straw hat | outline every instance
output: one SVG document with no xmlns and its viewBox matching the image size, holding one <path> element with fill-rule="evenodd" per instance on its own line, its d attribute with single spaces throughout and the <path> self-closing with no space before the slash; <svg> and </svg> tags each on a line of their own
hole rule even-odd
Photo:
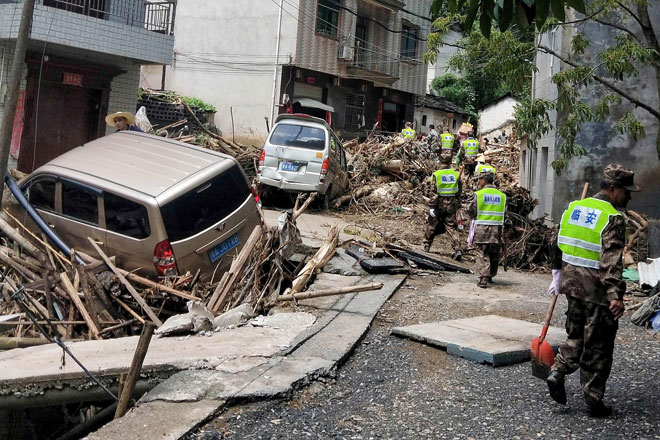
<svg viewBox="0 0 660 440">
<path fill-rule="evenodd" d="M 105 117 L 106 124 L 111 127 L 115 127 L 114 119 L 118 117 L 122 117 L 126 119 L 129 126 L 135 124 L 135 117 L 132 113 L 128 112 L 116 112 L 111 114 L 110 114 Z"/>
</svg>

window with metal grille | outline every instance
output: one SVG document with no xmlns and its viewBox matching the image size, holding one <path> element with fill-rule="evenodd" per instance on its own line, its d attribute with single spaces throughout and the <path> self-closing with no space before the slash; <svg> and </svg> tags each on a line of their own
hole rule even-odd
<svg viewBox="0 0 660 440">
<path fill-rule="evenodd" d="M 336 38 L 338 37 L 339 15 L 339 7 L 340 5 L 339 0 L 318 0 L 316 23 L 316 33 L 322 35 Z"/>
<path fill-rule="evenodd" d="M 401 41 L 401 45 L 400 56 L 407 58 L 415 58 L 416 54 L 418 29 L 409 25 L 403 24 L 402 27 Z"/>
</svg>

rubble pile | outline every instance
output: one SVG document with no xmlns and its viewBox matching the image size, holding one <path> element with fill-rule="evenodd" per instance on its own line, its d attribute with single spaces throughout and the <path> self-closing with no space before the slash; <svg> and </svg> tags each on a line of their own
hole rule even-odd
<svg viewBox="0 0 660 440">
<path fill-rule="evenodd" d="M 424 141 L 406 139 L 400 136 L 387 137 L 374 135 L 362 143 L 348 142 L 345 146 L 351 157 L 350 162 L 354 167 L 350 193 L 335 200 L 331 206 L 338 208 L 346 204 L 349 212 L 374 214 L 379 213 L 404 213 L 411 217 L 425 218 L 432 191 L 426 183 L 433 172 L 437 169 L 437 151 Z M 539 202 L 532 198 L 529 191 L 519 186 L 519 163 L 520 151 L 516 140 L 513 136 L 506 144 L 493 144 L 478 157 L 477 161 L 494 166 L 497 171 L 497 187 L 507 194 L 509 216 L 513 226 L 509 233 L 508 264 L 515 268 L 533 270 L 548 265 L 553 230 L 546 226 L 543 218 L 530 221 L 529 216 Z M 467 224 L 466 208 L 474 197 L 477 182 L 461 173 L 463 189 L 461 199 L 462 208 L 457 216 Z M 466 230 L 460 232 L 464 240 L 467 235 Z"/>
<path fill-rule="evenodd" d="M 0 219 L 0 229 L 4 235 L 4 246 L 0 247 L 0 270 L 5 277 L 0 302 L 0 339 L 4 342 L 0 348 L 40 344 L 48 342 L 33 319 L 51 335 L 58 335 L 62 340 L 101 339 L 126 336 L 138 334 L 145 322 L 151 321 L 158 325 L 169 316 L 176 314 L 185 309 L 187 301 L 201 301 L 207 286 L 197 282 L 198 276 L 187 274 L 157 282 L 123 270 L 114 264 L 115 259 L 106 255 L 97 247 L 98 255 L 93 257 L 72 250 L 72 256 L 67 256 L 30 232 L 14 217 L 15 227 Z"/>
<path fill-rule="evenodd" d="M 331 230 L 323 245 L 311 258 L 304 254 L 298 254 L 297 260 L 293 257 L 302 241 L 295 221 L 314 199 L 315 193 L 304 199 L 299 197 L 293 210 L 283 214 L 277 227 L 257 226 L 226 272 L 207 283 L 198 282 L 200 273 L 169 277 L 155 281 L 124 270 L 115 264 L 115 258 L 106 255 L 91 239 L 97 255 L 91 256 L 73 250 L 71 256 L 67 256 L 30 232 L 20 221 L 6 212 L 13 224 L 0 218 L 0 230 L 4 236 L 4 245 L 0 246 L 0 270 L 4 277 L 0 299 L 0 350 L 42 344 L 49 342 L 41 327 L 51 336 L 56 335 L 64 341 L 114 338 L 139 334 L 143 325 L 150 321 L 160 327 L 166 322 L 162 334 L 215 329 L 195 324 L 195 319 L 217 315 L 240 306 L 249 311 L 248 316 L 266 311 L 279 301 L 287 301 L 304 291 L 309 281 L 333 256 L 337 245 L 338 228 Z"/>
</svg>

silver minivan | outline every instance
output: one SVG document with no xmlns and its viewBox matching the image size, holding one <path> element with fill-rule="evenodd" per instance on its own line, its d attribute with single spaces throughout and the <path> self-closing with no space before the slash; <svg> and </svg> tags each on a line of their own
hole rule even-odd
<svg viewBox="0 0 660 440">
<path fill-rule="evenodd" d="M 327 209 L 328 201 L 343 194 L 348 189 L 349 183 L 347 159 L 343 146 L 334 132 L 323 119 L 301 114 L 283 114 L 278 117 L 265 143 L 259 163 L 258 178 L 259 184 L 293 192 L 317 192 L 323 196 L 324 205 Z"/>
<path fill-rule="evenodd" d="M 19 182 L 22 191 L 44 219 L 68 245 L 78 250 L 95 255 L 87 237 L 94 239 L 108 255 L 114 255 L 119 266 L 127 270 L 141 269 L 142 273 L 153 277 L 201 271 L 201 280 L 209 279 L 215 270 L 220 274 L 229 267 L 233 256 L 242 248 L 255 226 L 263 223 L 255 199 L 256 193 L 251 187 L 243 170 L 233 157 L 173 140 L 133 131 L 122 131 L 98 139 L 73 149 L 42 166 Z M 10 210 L 18 210 L 19 218 L 25 217 L 17 204 L 10 204 Z"/>
</svg>

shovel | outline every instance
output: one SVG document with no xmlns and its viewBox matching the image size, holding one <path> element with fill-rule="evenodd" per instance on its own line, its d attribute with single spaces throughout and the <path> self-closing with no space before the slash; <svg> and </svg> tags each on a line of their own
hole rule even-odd
<svg viewBox="0 0 660 440">
<path fill-rule="evenodd" d="M 532 373 L 535 377 L 546 380 L 550 373 L 554 361 L 555 353 L 551 346 L 545 339 L 550 323 L 557 300 L 558 295 L 553 294 L 549 308 L 546 315 L 542 331 L 540 337 L 533 339 L 531 345 L 531 357 Z M 581 197 L 582 200 L 586 197 L 589 187 L 588 181 L 584 185 Z"/>
<path fill-rule="evenodd" d="M 535 377 L 546 380 L 550 373 L 550 369 L 554 362 L 555 353 L 550 344 L 545 339 L 550 323 L 557 299 L 557 295 L 553 294 L 553 297 L 546 315 L 542 331 L 540 337 L 534 338 L 531 344 L 531 357 L 532 373 Z"/>
</svg>

